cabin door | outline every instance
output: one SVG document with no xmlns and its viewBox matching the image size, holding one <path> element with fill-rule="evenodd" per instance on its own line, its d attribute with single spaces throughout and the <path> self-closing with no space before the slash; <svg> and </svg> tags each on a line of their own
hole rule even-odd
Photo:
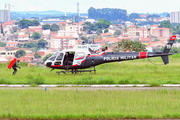
<svg viewBox="0 0 180 120">
<path fill-rule="evenodd" d="M 84 62 L 85 58 L 85 53 L 83 52 L 77 52 L 74 59 L 75 59 L 73 63 L 73 65 L 80 65 Z"/>
<path fill-rule="evenodd" d="M 62 65 L 62 61 L 64 54 L 63 53 L 59 53 L 54 64 L 55 65 Z"/>
</svg>

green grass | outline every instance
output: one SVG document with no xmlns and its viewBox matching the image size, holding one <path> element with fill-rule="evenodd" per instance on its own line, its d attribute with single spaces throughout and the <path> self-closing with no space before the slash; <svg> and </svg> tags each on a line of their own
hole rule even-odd
<svg viewBox="0 0 180 120">
<path fill-rule="evenodd" d="M 44 89 L 0 89 L 0 107 L 1 105 L 0 114 L 0 118 L 20 118 L 53 119 L 62 119 L 71 118 L 71 119 L 100 118 L 98 119 L 105 118 L 111 119 L 116 118 L 142 118 L 146 119 L 151 118 L 180 118 L 180 95 L 179 97 L 180 91 L 178 90 L 170 90 L 164 89 L 158 90 L 128 91 L 120 90 L 110 91 L 112 90 L 104 91 L 106 90 L 88 91 L 84 91 L 73 89 L 75 90 L 68 90 L 64 88 L 58 88 L 54 89 L 47 89 L 46 93 Z"/>
<path fill-rule="evenodd" d="M 7 67 L 7 64 L 0 64 L 0 84 L 150 84 L 154 85 L 167 84 L 180 84 L 180 63 L 179 65 L 180 59 L 180 54 L 176 54 L 171 56 L 170 55 L 169 61 L 171 62 L 167 65 L 154 65 L 150 63 L 147 59 L 136 60 L 132 61 L 125 61 L 121 63 L 116 62 L 112 63 L 103 64 L 96 67 L 97 71 L 95 75 L 92 71 L 91 75 L 88 73 L 80 73 L 73 75 L 69 73 L 68 75 L 63 74 L 59 75 L 55 72 L 60 70 L 49 71 L 52 69 L 40 67 L 29 67 L 29 68 L 24 65 L 19 65 L 22 67 L 20 68 L 15 76 L 12 75 L 13 70 L 11 69 L 10 71 Z M 155 63 L 158 64 L 163 64 L 161 58 L 151 58 L 150 60 Z"/>
</svg>

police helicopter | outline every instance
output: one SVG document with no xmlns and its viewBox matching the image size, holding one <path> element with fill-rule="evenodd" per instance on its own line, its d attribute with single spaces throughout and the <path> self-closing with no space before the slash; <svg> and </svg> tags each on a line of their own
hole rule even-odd
<svg viewBox="0 0 180 120">
<path fill-rule="evenodd" d="M 173 54 L 169 53 L 172 46 L 177 36 L 173 35 L 168 42 L 162 52 L 108 52 L 104 51 L 107 49 L 101 50 L 101 52 L 97 53 L 90 48 L 93 48 L 87 45 L 81 45 L 77 46 L 73 49 L 64 49 L 63 51 L 59 51 L 53 54 L 50 58 L 46 60 L 44 64 L 48 67 L 52 68 L 52 70 L 57 69 L 64 69 L 65 71 L 56 72 L 59 74 L 62 73 L 73 72 L 71 73 L 84 72 L 89 72 L 93 71 L 95 72 L 95 66 L 106 63 L 119 61 L 118 62 L 130 60 L 141 59 L 155 57 L 161 57 L 165 65 L 169 63 L 168 55 L 172 55 Z M 91 69 L 89 70 L 84 70 L 85 68 L 89 68 Z M 93 68 L 91 67 L 94 67 L 94 70 L 90 68 Z"/>
</svg>

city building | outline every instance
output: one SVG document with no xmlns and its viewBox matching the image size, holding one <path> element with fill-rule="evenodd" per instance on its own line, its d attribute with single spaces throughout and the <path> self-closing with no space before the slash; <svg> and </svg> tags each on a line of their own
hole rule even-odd
<svg viewBox="0 0 180 120">
<path fill-rule="evenodd" d="M 140 38 L 147 38 L 148 34 L 147 29 L 145 28 L 141 28 L 139 29 L 140 33 Z"/>
<path fill-rule="evenodd" d="M 28 42 L 30 41 L 29 36 L 29 34 L 20 33 L 18 37 L 18 42 L 23 42 L 21 43 Z"/>
<path fill-rule="evenodd" d="M 128 32 L 128 36 L 131 37 L 135 38 L 136 36 L 136 26 L 134 25 L 130 25 L 132 26 L 129 26 Z"/>
<path fill-rule="evenodd" d="M 49 19 L 45 20 L 41 20 L 43 21 L 40 23 L 45 24 L 58 24 L 60 22 L 64 22 L 64 20 L 56 19 Z"/>
<path fill-rule="evenodd" d="M 76 43 L 76 38 L 71 36 L 53 36 L 50 42 L 50 48 L 61 49 L 61 50 L 66 48 L 66 49 L 70 48 L 74 48 L 73 47 Z"/>
<path fill-rule="evenodd" d="M 151 28 L 151 36 L 157 37 L 159 39 L 164 38 L 168 39 L 170 36 L 170 32 L 169 28 Z"/>
<path fill-rule="evenodd" d="M 33 49 L 21 48 L 13 48 L 15 49 L 5 50 L 0 50 L 0 56 L 2 57 L 6 57 L 13 56 L 14 57 L 17 50 L 25 50 L 26 54 L 28 53 L 32 54 L 33 53 Z"/>
<path fill-rule="evenodd" d="M 9 10 L 0 10 L 0 22 L 9 22 L 10 18 Z"/>
<path fill-rule="evenodd" d="M 179 11 L 175 12 L 170 12 L 170 23 L 180 23 L 180 11 L 178 12 Z"/>
</svg>

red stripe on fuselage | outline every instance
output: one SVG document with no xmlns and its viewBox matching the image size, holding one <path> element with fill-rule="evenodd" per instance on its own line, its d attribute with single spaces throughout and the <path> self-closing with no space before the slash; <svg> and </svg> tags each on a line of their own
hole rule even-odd
<svg viewBox="0 0 180 120">
<path fill-rule="evenodd" d="M 62 67 L 62 65 L 51 65 L 51 67 Z"/>
<path fill-rule="evenodd" d="M 86 57 L 92 57 L 97 56 L 101 56 L 105 54 L 105 52 L 101 53 L 103 54 L 97 55 L 89 55 Z"/>
<path fill-rule="evenodd" d="M 85 57 L 83 56 L 81 57 L 74 59 L 76 60 L 83 59 Z"/>
<path fill-rule="evenodd" d="M 147 58 L 147 52 L 139 52 L 139 56 L 138 56 L 140 59 Z"/>
<path fill-rule="evenodd" d="M 78 66 L 78 64 L 74 64 L 76 65 L 72 65 L 72 67 Z"/>
<path fill-rule="evenodd" d="M 81 63 L 85 62 L 85 58 L 82 62 L 81 60 Z"/>
</svg>

